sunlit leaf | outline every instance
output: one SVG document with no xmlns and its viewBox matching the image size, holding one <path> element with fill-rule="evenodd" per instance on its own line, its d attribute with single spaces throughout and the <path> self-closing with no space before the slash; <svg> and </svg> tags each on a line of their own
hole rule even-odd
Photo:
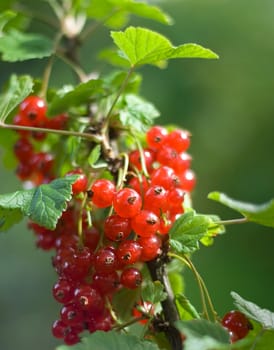
<svg viewBox="0 0 274 350">
<path fill-rule="evenodd" d="M 50 229 L 54 229 L 63 211 L 66 209 L 67 203 L 71 198 L 71 186 L 77 178 L 77 175 L 69 176 L 63 178 L 57 179 L 48 184 L 44 184 L 33 189 L 29 190 L 23 190 L 12 193 L 0 195 L 0 231 L 6 230 L 25 216 L 41 226 Z"/>
<path fill-rule="evenodd" d="M 38 59 L 50 56 L 53 52 L 53 45 L 52 41 L 45 36 L 40 34 L 32 33 L 25 33 L 12 29 L 0 38 L 0 51 L 2 54 L 2 61 L 14 62 L 27 60 L 32 59 Z"/>
<path fill-rule="evenodd" d="M 254 222 L 265 226 L 274 227 L 274 199 L 262 204 L 257 205 L 255 204 L 239 201 L 231 198 L 225 194 L 220 192 L 212 192 L 208 194 L 208 198 L 216 201 L 240 213 L 248 219 L 248 221 Z"/>
<path fill-rule="evenodd" d="M 178 47 L 173 46 L 169 40 L 164 36 L 154 31 L 145 28 L 137 27 L 128 27 L 125 31 L 113 32 L 115 31 L 110 32 L 114 42 L 121 51 L 121 56 L 123 59 L 127 59 L 131 66 L 134 67 L 140 66 L 146 64 L 158 65 L 163 61 L 176 58 L 219 58 L 216 54 L 210 50 L 196 44 L 185 44 Z"/>
<path fill-rule="evenodd" d="M 8 115 L 31 93 L 33 86 L 33 82 L 31 77 L 26 75 L 19 77 L 15 75 L 12 75 L 9 82 L 7 90 L 2 94 L 0 96 L 0 122 L 4 122 Z"/>
</svg>

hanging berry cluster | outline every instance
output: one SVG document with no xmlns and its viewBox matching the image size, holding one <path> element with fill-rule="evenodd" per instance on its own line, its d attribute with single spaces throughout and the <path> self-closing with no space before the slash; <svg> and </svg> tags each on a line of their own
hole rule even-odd
<svg viewBox="0 0 274 350">
<path fill-rule="evenodd" d="M 42 148 L 42 143 L 47 136 L 45 132 L 41 131 L 36 131 L 18 130 L 20 137 L 14 145 L 14 153 L 19 163 L 17 167 L 16 173 L 19 179 L 24 182 L 29 181 L 34 185 L 38 185 L 49 182 L 54 178 L 54 158 L 52 153 L 43 151 Z M 50 119 L 46 117 L 47 106 L 44 100 L 37 96 L 31 95 L 24 100 L 20 105 L 18 114 L 14 118 L 12 123 L 16 126 L 24 126 L 36 128 L 51 129 L 62 129 L 66 127 L 67 118 L 66 114 L 62 114 Z M 34 143 L 39 144 L 35 149 Z"/>
<path fill-rule="evenodd" d="M 133 290 L 141 287 L 143 279 L 142 272 L 143 264 L 156 258 L 162 254 L 162 245 L 168 241 L 168 232 L 176 218 L 184 212 L 184 196 L 193 190 L 196 181 L 194 173 L 190 170 L 191 156 L 186 152 L 190 145 L 190 135 L 188 131 L 176 129 L 170 131 L 160 126 L 153 126 L 147 132 L 143 147 L 129 151 L 127 156 L 128 162 L 122 181 L 118 184 L 114 176 L 109 179 L 101 175 L 101 171 L 93 172 L 91 179 L 86 169 L 79 167 L 70 170 L 66 175 L 75 174 L 79 176 L 72 186 L 73 198 L 60 219 L 55 230 L 51 231 L 32 222 L 28 225 L 35 233 L 37 247 L 46 250 L 56 250 L 52 263 L 59 277 L 52 290 L 53 296 L 62 305 L 59 318 L 53 323 L 52 332 L 55 337 L 64 339 L 65 343 L 69 345 L 79 342 L 79 334 L 85 330 L 92 332 L 99 330 L 107 331 L 116 326 L 119 319 L 119 310 L 112 310 L 111 301 L 114 294 L 123 288 Z M 32 140 L 39 142 L 39 149 L 43 149 L 43 141 L 46 137 L 46 133 L 24 131 L 20 130 L 18 139 L 14 151 L 19 163 L 17 170 L 18 177 L 24 181 L 31 181 L 35 185 L 55 179 L 54 154 L 41 151 L 35 153 Z M 38 96 L 28 96 L 19 107 L 19 113 L 14 119 L 14 124 L 34 127 L 65 128 L 67 118 L 63 115 L 48 119 L 46 115 L 46 103 Z M 145 319 L 152 317 L 151 312 L 141 312 L 134 308 L 132 316 Z M 149 305 L 150 311 L 154 308 L 147 300 L 135 300 L 139 305 L 139 310 Z"/>
</svg>

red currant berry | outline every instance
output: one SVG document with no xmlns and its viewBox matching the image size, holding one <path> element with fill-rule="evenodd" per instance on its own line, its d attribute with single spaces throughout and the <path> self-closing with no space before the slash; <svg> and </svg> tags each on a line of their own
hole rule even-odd
<svg viewBox="0 0 274 350">
<path fill-rule="evenodd" d="M 91 189 L 91 199 L 94 205 L 95 205 L 100 208 L 105 208 L 112 205 L 113 198 L 115 193 L 115 188 L 114 184 L 110 180 L 104 179 L 98 179 L 92 184 Z"/>
<path fill-rule="evenodd" d="M 75 289 L 74 294 L 74 299 L 77 305 L 83 310 L 90 310 L 94 311 L 102 309 L 104 305 L 104 302 L 102 297 L 100 293 L 94 288 L 90 285 L 80 285 L 79 287 Z"/>
<path fill-rule="evenodd" d="M 32 125 L 38 125 L 46 119 L 46 111 L 47 109 L 45 101 L 41 98 L 37 96 L 31 95 L 26 98 L 20 105 L 19 109 L 19 113 L 30 120 Z"/>
<path fill-rule="evenodd" d="M 89 248 L 91 252 L 94 252 L 96 249 L 100 240 L 100 233 L 98 229 L 94 226 L 86 228 L 85 228 L 83 232 L 83 238 L 85 246 Z"/>
<path fill-rule="evenodd" d="M 118 289 L 120 283 L 120 279 L 118 273 L 115 271 L 108 273 L 97 273 L 97 272 L 93 274 L 93 283 L 94 287 L 96 287 L 101 294 L 104 295 L 110 294 L 114 292 Z"/>
<path fill-rule="evenodd" d="M 168 133 L 166 129 L 160 126 L 154 126 L 147 132 L 146 137 L 146 139 L 148 144 L 150 148 L 155 149 L 157 150 L 161 148 L 166 137 L 167 137 Z"/>
<path fill-rule="evenodd" d="M 33 153 L 33 147 L 29 140 L 25 138 L 21 138 L 15 143 L 14 148 L 14 153 L 17 158 L 22 162 L 28 162 L 31 157 L 32 157 Z"/>
<path fill-rule="evenodd" d="M 66 304 L 72 301 L 74 292 L 75 284 L 70 281 L 69 281 L 62 279 L 61 279 L 54 284 L 52 291 L 53 296 L 55 299 L 56 300 L 61 303 Z"/>
<path fill-rule="evenodd" d="M 164 145 L 170 147 L 174 149 L 178 152 L 185 152 L 188 148 L 190 144 L 190 134 L 188 131 L 184 130 L 174 130 L 168 134 L 164 141 Z"/>
<path fill-rule="evenodd" d="M 118 260 L 121 265 L 130 265 L 135 263 L 140 260 L 141 252 L 141 247 L 138 242 L 137 242 L 133 240 L 126 240 L 122 242 L 121 242 L 117 249 L 117 256 Z"/>
<path fill-rule="evenodd" d="M 145 193 L 144 198 L 144 209 L 146 209 L 152 211 L 157 215 L 159 215 L 167 210 L 168 203 L 167 201 L 167 197 L 168 191 L 166 191 L 164 187 L 156 185 L 155 186 L 151 186 Z"/>
<path fill-rule="evenodd" d="M 54 321 L 53 325 L 52 326 L 52 333 L 54 337 L 59 338 L 61 339 L 65 337 L 66 333 L 67 333 L 69 328 L 67 324 L 66 325 L 63 321 L 58 319 L 59 320 Z"/>
<path fill-rule="evenodd" d="M 157 215 L 150 211 L 146 210 L 141 210 L 138 214 L 131 219 L 131 225 L 136 234 L 142 237 L 148 237 L 157 232 L 159 228 L 160 223 L 159 218 Z"/>
<path fill-rule="evenodd" d="M 234 334 L 236 335 L 237 339 L 241 339 L 245 337 L 248 333 L 251 328 L 252 330 L 252 325 L 248 318 L 241 312 L 236 310 L 235 311 L 231 311 L 224 315 L 222 319 L 222 325 Z"/>
<path fill-rule="evenodd" d="M 116 213 L 120 216 L 126 218 L 130 218 L 136 215 L 140 212 L 142 204 L 142 200 L 140 195 L 134 190 L 130 188 L 123 188 L 116 193 L 113 200 L 113 206 Z"/>
<path fill-rule="evenodd" d="M 102 273 L 109 273 L 114 271 L 117 267 L 117 259 L 116 255 L 114 251 L 106 247 L 99 250 L 96 254 L 94 260 L 94 267 L 97 272 Z"/>
<path fill-rule="evenodd" d="M 130 289 L 134 289 L 140 286 L 142 282 L 142 275 L 140 271 L 136 268 L 130 267 L 132 268 L 127 268 L 123 270 L 120 279 L 120 281 L 123 286 Z"/>
<path fill-rule="evenodd" d="M 81 169 L 77 169 L 70 171 L 65 175 L 79 175 L 78 179 L 72 184 L 72 191 L 74 195 L 76 195 L 87 190 L 88 179 Z"/>
<path fill-rule="evenodd" d="M 161 252 L 162 240 L 156 235 L 152 235 L 149 237 L 140 237 L 136 240 L 140 245 L 142 249 L 141 254 L 140 260 L 146 262 L 146 261 L 150 261 L 156 258 Z"/>
<path fill-rule="evenodd" d="M 106 237 L 110 240 L 119 242 L 125 239 L 129 236 L 131 232 L 131 228 L 130 219 L 126 218 L 123 218 L 118 215 L 114 214 L 106 218 L 104 225 L 104 232 Z"/>
<path fill-rule="evenodd" d="M 69 326 L 76 326 L 84 322 L 84 314 L 82 310 L 75 304 L 68 304 L 63 306 L 60 313 L 62 321 Z"/>
<path fill-rule="evenodd" d="M 145 193 L 148 189 L 149 187 L 149 183 L 147 179 L 143 174 L 141 178 L 141 179 L 138 177 L 134 177 L 136 176 L 131 177 L 128 183 L 129 187 L 133 189 L 140 194 L 141 194 Z"/>
<path fill-rule="evenodd" d="M 79 333 L 72 328 L 70 328 L 66 333 L 64 337 L 64 341 L 66 345 L 72 345 L 76 344 L 80 342 Z"/>
<path fill-rule="evenodd" d="M 182 173 L 179 177 L 180 181 L 180 187 L 184 190 L 188 192 L 194 191 L 193 190 L 196 184 L 196 176 L 194 172 L 190 169 L 187 169 L 186 171 Z"/>
<path fill-rule="evenodd" d="M 168 210 L 173 213 L 180 214 L 178 213 L 183 213 L 183 203 L 184 199 L 185 191 L 180 188 L 174 188 L 168 192 L 167 198 L 168 204 Z"/>
<path fill-rule="evenodd" d="M 161 186 L 168 190 L 172 188 L 177 187 L 180 182 L 179 181 L 178 177 L 175 173 L 173 169 L 167 166 L 162 166 L 157 169 L 154 170 L 151 175 L 151 184 L 154 186 Z"/>
<path fill-rule="evenodd" d="M 140 152 L 139 150 L 135 150 L 129 153 L 129 160 L 130 166 L 139 170 L 142 170 L 141 157 Z M 143 151 L 143 155 L 147 171 L 151 171 L 153 162 L 154 162 L 155 158 L 154 153 L 152 150 L 148 149 L 144 149 Z"/>
</svg>

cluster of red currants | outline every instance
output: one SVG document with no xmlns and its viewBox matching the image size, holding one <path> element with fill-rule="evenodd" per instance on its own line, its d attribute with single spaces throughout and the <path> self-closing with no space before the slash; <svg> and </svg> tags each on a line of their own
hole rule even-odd
<svg viewBox="0 0 274 350">
<path fill-rule="evenodd" d="M 14 153 L 18 161 L 16 173 L 18 177 L 21 181 L 29 181 L 34 185 L 38 185 L 50 182 L 53 178 L 53 174 L 54 158 L 52 154 L 48 152 L 41 151 L 37 145 L 45 139 L 47 134 L 44 132 L 38 131 L 18 130 L 20 137 L 14 145 Z M 63 114 L 50 118 L 46 117 L 47 106 L 44 100 L 37 96 L 31 95 L 24 100 L 20 105 L 18 114 L 13 118 L 13 124 L 17 126 L 53 129 L 61 129 L 66 128 L 67 116 Z"/>
<path fill-rule="evenodd" d="M 80 168 L 73 170 L 67 174 L 79 174 L 78 178 L 72 186 L 73 198 L 60 219 L 55 230 L 51 231 L 32 223 L 29 224 L 37 236 L 37 246 L 45 250 L 53 249 L 56 253 L 51 261 L 58 275 L 58 280 L 53 287 L 53 296 L 62 305 L 59 319 L 54 322 L 52 332 L 55 337 L 63 339 L 69 345 L 79 342 L 79 336 L 82 331 L 110 330 L 116 322 L 115 313 L 110 304 L 115 293 L 122 288 L 137 289 L 143 282 L 142 270 L 143 263 L 153 260 L 161 254 L 163 241 L 167 241 L 169 230 L 174 222 L 184 211 L 185 194 L 192 191 L 196 181 L 194 173 L 190 170 L 191 156 L 186 152 L 190 144 L 190 133 L 184 130 L 171 130 L 155 125 L 147 132 L 145 149 L 131 151 L 128 156 L 129 166 L 124 183 L 118 187 L 112 180 L 100 177 L 100 173 L 89 183 L 87 174 Z M 52 179 L 56 176 L 53 171 L 53 157 L 46 153 L 35 153 L 30 138 L 29 131 L 20 131 L 20 138 L 15 147 L 15 153 L 20 163 L 17 173 L 21 180 L 33 180 L 34 175 L 41 174 L 41 180 L 33 182 L 37 184 Z M 36 127 L 63 128 L 66 120 L 61 116 L 50 119 L 45 118 L 46 107 L 43 101 L 35 96 L 30 96 L 21 105 L 14 121 L 15 125 L 24 125 Z M 31 136 L 37 140 L 42 141 L 45 134 L 33 132 Z M 147 305 L 145 301 L 136 300 L 138 304 Z M 146 309 L 141 315 L 148 318 Z M 148 309 L 153 310 L 153 304 Z M 134 317 L 138 317 L 135 310 Z"/>
</svg>

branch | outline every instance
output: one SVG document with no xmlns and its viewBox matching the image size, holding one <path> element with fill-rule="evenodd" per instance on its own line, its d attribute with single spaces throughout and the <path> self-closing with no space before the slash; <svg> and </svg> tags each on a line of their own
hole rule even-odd
<svg viewBox="0 0 274 350">
<path fill-rule="evenodd" d="M 167 256 L 166 252 L 162 252 L 164 253 L 154 260 L 148 262 L 147 264 L 151 277 L 153 281 L 160 281 L 164 288 L 164 290 L 167 294 L 167 298 L 161 302 L 164 318 L 164 325 L 162 325 L 161 330 L 165 333 L 168 340 L 171 346 L 171 350 L 183 350 L 183 345 L 181 335 L 179 331 L 175 328 L 174 323 L 179 320 L 179 315 L 175 304 L 173 292 L 167 275 L 166 266 Z"/>
</svg>

